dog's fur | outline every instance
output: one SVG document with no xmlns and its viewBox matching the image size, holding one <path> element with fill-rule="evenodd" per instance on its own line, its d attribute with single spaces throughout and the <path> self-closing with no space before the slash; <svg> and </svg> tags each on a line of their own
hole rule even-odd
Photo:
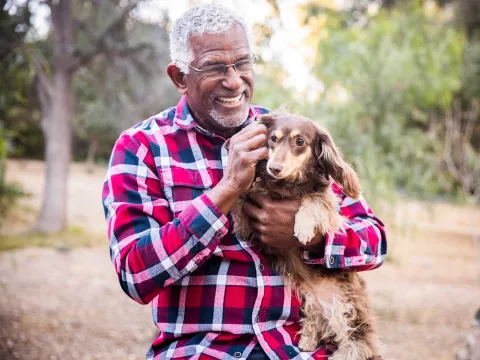
<svg viewBox="0 0 480 360">
<path fill-rule="evenodd" d="M 319 232 L 323 234 L 331 234 L 339 230 L 345 220 L 339 213 L 339 200 L 332 190 L 331 185 L 333 180 L 340 185 L 348 196 L 355 198 L 359 197 L 360 188 L 357 176 L 351 166 L 344 161 L 328 132 L 308 119 L 285 113 L 271 113 L 258 118 L 257 123 L 266 125 L 268 132 L 269 161 L 259 162 L 255 183 L 246 195 L 261 193 L 272 198 L 282 198 L 301 195 L 302 202 L 295 219 L 295 235 L 301 243 L 306 244 Z M 314 351 L 321 344 L 333 344 L 338 348 L 330 359 L 345 360 L 365 360 L 379 357 L 379 342 L 373 330 L 373 322 L 364 282 L 354 271 L 330 270 L 324 267 L 314 267 L 306 265 L 301 259 L 299 250 L 273 248 L 258 242 L 263 251 L 274 260 L 276 270 L 285 277 L 286 281 L 303 301 L 299 347 L 304 351 Z M 235 225 L 234 231 L 248 240 L 255 240 L 246 218 L 241 212 L 242 199 L 232 211 Z"/>
</svg>

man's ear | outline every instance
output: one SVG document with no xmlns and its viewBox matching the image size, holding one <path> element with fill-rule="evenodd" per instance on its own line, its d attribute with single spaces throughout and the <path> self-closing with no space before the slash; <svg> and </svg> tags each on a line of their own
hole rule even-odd
<svg viewBox="0 0 480 360">
<path fill-rule="evenodd" d="M 186 94 L 187 92 L 186 78 L 184 73 L 173 63 L 170 63 L 167 67 L 167 73 L 173 83 L 178 90 L 182 95 Z"/>
</svg>

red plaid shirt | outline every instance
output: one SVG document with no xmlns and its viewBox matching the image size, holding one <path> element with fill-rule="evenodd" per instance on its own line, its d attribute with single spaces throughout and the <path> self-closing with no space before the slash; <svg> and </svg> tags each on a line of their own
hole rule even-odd
<svg viewBox="0 0 480 360">
<path fill-rule="evenodd" d="M 103 190 L 103 202 L 108 225 L 111 258 L 123 289 L 131 298 L 142 304 L 152 303 L 153 318 L 159 330 L 159 334 L 147 353 L 147 359 L 227 359 L 246 358 L 255 346 L 261 346 L 270 359 L 294 359 L 325 358 L 328 353 L 326 349 L 320 348 L 314 353 L 301 353 L 297 346 L 301 303 L 284 284 L 283 278 L 274 271 L 268 259 L 249 243 L 231 233 L 232 223 L 230 216 L 222 213 L 208 197 L 208 190 L 214 187 L 221 178 L 228 158 L 224 138 L 201 128 L 195 121 L 183 96 L 179 104 L 123 132 L 114 146 Z M 341 231 L 327 236 L 324 256 L 320 258 L 307 251 L 303 252 L 304 261 L 310 264 L 321 264 L 330 268 L 354 268 L 358 270 L 372 269 L 381 265 L 386 253 L 386 239 L 383 225 L 374 215 L 364 200 L 355 201 L 345 196 L 339 188 L 334 189 L 343 200 L 339 211 L 349 219 Z M 247 125 L 255 116 L 265 113 L 266 109 L 251 106 Z"/>
</svg>

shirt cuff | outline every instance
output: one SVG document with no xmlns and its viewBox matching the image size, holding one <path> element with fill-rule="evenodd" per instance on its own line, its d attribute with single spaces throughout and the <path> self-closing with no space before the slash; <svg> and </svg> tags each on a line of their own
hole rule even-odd
<svg viewBox="0 0 480 360">
<path fill-rule="evenodd" d="M 322 253 L 318 252 L 313 252 L 305 248 L 301 252 L 301 257 L 303 261 L 307 264 L 312 265 L 325 265 L 330 268 L 330 257 L 327 253 L 328 248 L 327 244 L 331 243 L 332 238 L 331 237 L 335 235 L 333 234 L 326 234 L 324 237 L 323 247 L 324 246 Z"/>
<path fill-rule="evenodd" d="M 228 231 L 228 227 L 229 223 L 227 218 L 210 199 L 206 194 L 203 194 L 193 200 L 189 207 L 179 215 L 179 219 L 186 229 L 191 234 L 207 247 L 214 238 L 218 241 L 225 236 Z"/>
</svg>

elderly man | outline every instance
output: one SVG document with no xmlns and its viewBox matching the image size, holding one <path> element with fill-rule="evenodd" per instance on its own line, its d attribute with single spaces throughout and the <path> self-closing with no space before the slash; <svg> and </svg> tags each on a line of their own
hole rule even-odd
<svg viewBox="0 0 480 360">
<path fill-rule="evenodd" d="M 301 303 L 273 269 L 269 260 L 250 243 L 232 233 L 232 222 L 229 212 L 236 201 L 253 183 L 256 163 L 267 157 L 265 126 L 247 127 L 253 118 L 268 111 L 251 105 L 254 87 L 253 71 L 256 60 L 246 25 L 241 18 L 222 6 L 211 4 L 192 8 L 174 23 L 170 34 L 172 63 L 167 68 L 168 75 L 182 96 L 178 104 L 123 132 L 115 144 L 103 190 L 103 198 L 110 240 L 111 256 L 123 290 L 136 301 L 142 304 L 152 303 L 153 318 L 160 332 L 147 353 L 147 359 L 191 358 L 204 359 L 290 359 L 325 358 L 328 352 L 323 346 L 313 353 L 301 353 L 297 346 Z M 386 240 L 382 223 L 373 215 L 364 200 L 354 201 L 341 193 L 341 213 L 349 219 L 343 232 L 334 236 L 316 236 L 301 253 L 305 263 L 333 268 L 371 269 L 381 265 L 386 251 Z M 254 203 L 246 203 L 244 209 L 259 240 L 272 246 L 291 248 L 301 246 L 293 234 L 294 217 L 300 205 L 299 200 L 291 199 L 276 201 L 260 197 Z"/>
</svg>

